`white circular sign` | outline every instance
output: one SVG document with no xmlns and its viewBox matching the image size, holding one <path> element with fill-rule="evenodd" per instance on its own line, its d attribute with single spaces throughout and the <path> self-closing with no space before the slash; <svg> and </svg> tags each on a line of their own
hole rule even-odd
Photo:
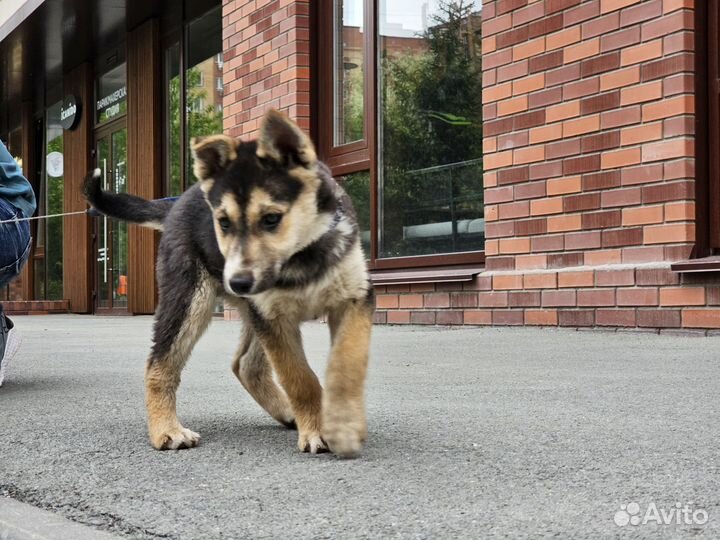
<svg viewBox="0 0 720 540">
<path fill-rule="evenodd" d="M 53 178 L 57 178 L 63 176 L 64 165 L 64 161 L 63 154 L 59 152 L 55 151 L 48 154 L 46 159 L 47 163 L 47 175 Z"/>
</svg>

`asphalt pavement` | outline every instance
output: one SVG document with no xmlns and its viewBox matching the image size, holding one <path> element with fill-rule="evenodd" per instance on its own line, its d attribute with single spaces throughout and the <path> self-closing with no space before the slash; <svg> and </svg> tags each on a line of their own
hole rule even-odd
<svg viewBox="0 0 720 540">
<path fill-rule="evenodd" d="M 546 329 L 375 327 L 367 399 L 370 437 L 361 458 L 348 461 L 329 455 L 310 456 L 296 451 L 296 433 L 275 424 L 244 391 L 229 369 L 239 335 L 238 323 L 216 320 L 196 349 L 184 374 L 177 403 L 183 425 L 201 434 L 201 445 L 191 450 L 157 452 L 146 439 L 142 381 L 152 322 L 149 317 L 34 316 L 15 319 L 25 339 L 0 391 L 0 539 L 51 538 L 33 530 L 49 519 L 58 538 L 85 538 L 69 528 L 82 526 L 88 538 L 193 539 L 210 538 L 397 539 L 564 538 L 720 538 L 720 464 L 719 453 L 720 339 Z M 315 322 L 304 327 L 305 345 L 312 364 L 320 373 L 329 347 L 326 326 Z"/>
</svg>

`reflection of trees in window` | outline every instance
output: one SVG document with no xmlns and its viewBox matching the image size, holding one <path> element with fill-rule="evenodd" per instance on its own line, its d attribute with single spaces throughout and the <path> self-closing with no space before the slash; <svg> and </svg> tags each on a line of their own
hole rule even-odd
<svg viewBox="0 0 720 540">
<path fill-rule="evenodd" d="M 334 54 L 333 66 L 334 90 L 335 94 L 334 101 L 334 145 L 343 145 L 363 140 L 365 135 L 364 122 L 364 107 L 365 58 L 363 21 L 357 21 L 358 26 L 351 25 L 350 21 L 355 3 L 348 0 L 334 0 Z"/>
<path fill-rule="evenodd" d="M 44 297 L 49 300 L 59 300 L 63 298 L 63 218 L 54 218 L 45 220 L 46 231 L 45 242 L 45 250 L 47 285 Z M 47 214 L 63 213 L 64 185 L 62 176 L 54 178 L 47 175 Z M 47 154 L 54 152 L 63 153 L 63 136 L 61 135 L 47 142 Z"/>
<path fill-rule="evenodd" d="M 365 111 L 364 96 L 364 72 L 360 69 L 345 69 L 343 81 L 343 125 L 344 137 L 341 142 L 350 142 L 364 139 L 364 115 Z"/>
<path fill-rule="evenodd" d="M 381 256 L 397 256 L 481 249 L 484 236 L 482 201 L 482 89 L 480 56 L 480 17 L 472 13 L 473 5 L 464 0 L 454 0 L 440 3 L 434 22 L 421 36 L 427 46 L 424 52 L 392 49 L 390 39 L 385 44 L 381 60 L 382 146 L 382 235 Z"/>
<path fill-rule="evenodd" d="M 223 128 L 223 119 L 222 112 L 217 110 L 212 96 L 208 96 L 208 91 L 202 82 L 202 72 L 200 65 L 190 68 L 186 72 L 186 78 L 188 91 L 187 100 L 188 109 L 187 118 L 188 140 L 194 137 L 203 136 L 221 133 Z M 191 160 L 188 159 L 187 177 L 189 185 L 197 181 L 192 171 Z M 213 59 L 209 58 L 206 62 L 213 64 Z"/>
<path fill-rule="evenodd" d="M 187 101 L 187 118 L 188 140 L 192 137 L 222 133 L 222 106 L 218 107 L 214 104 L 204 105 L 207 98 L 207 90 L 198 84 L 200 80 L 200 70 L 196 67 L 186 70 L 188 92 Z M 185 146 L 180 143 L 180 79 L 177 75 L 169 81 L 168 92 L 168 118 L 169 124 L 168 131 L 170 139 L 169 146 L 170 157 L 169 162 L 170 194 L 177 195 L 182 192 L 180 168 L 180 153 Z M 187 177 L 191 184 L 195 181 L 190 161 L 188 158 Z"/>
<path fill-rule="evenodd" d="M 348 194 L 353 202 L 353 206 L 357 214 L 358 223 L 360 228 L 362 246 L 365 252 L 367 258 L 370 258 L 371 222 L 370 187 L 370 175 L 369 171 L 361 171 L 347 175 L 343 178 L 342 185 L 345 190 Z"/>
<path fill-rule="evenodd" d="M 167 163 L 169 180 L 169 195 L 179 195 L 183 192 L 180 164 L 180 153 L 183 146 L 180 140 L 181 135 L 180 94 L 180 79 L 178 75 L 169 80 L 168 89 L 168 128 L 167 130 L 169 139 L 168 148 L 169 155 Z"/>
</svg>

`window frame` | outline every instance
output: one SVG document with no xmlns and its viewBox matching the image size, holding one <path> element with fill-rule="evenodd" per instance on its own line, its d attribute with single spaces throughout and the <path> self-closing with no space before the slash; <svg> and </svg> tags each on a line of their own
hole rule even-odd
<svg viewBox="0 0 720 540">
<path fill-rule="evenodd" d="M 717 150 L 720 146 L 720 53 L 718 49 L 720 45 L 720 0 L 708 0 L 707 32 L 706 49 L 706 68 L 707 116 L 707 168 L 709 195 L 708 199 L 709 211 L 708 248 L 714 252 L 720 251 L 720 154 Z"/>
<path fill-rule="evenodd" d="M 314 33 L 317 43 L 316 67 L 319 75 L 316 96 L 316 105 L 322 108 L 316 119 L 318 130 L 317 134 L 318 150 L 326 163 L 333 171 L 337 168 L 340 175 L 371 169 L 372 151 L 375 139 L 372 121 L 374 113 L 375 73 L 375 65 L 374 20 L 375 2 L 371 0 L 363 0 L 363 23 L 365 30 L 363 37 L 364 75 L 364 92 L 365 96 L 363 122 L 364 134 L 363 139 L 342 145 L 336 145 L 334 141 L 334 58 L 335 35 L 334 30 L 335 15 L 334 8 L 337 0 L 320 0 L 316 3 L 316 22 L 318 28 L 328 30 Z"/>
<path fill-rule="evenodd" d="M 370 208 L 371 222 L 370 257 L 367 262 L 370 270 L 406 269 L 471 265 L 481 266 L 485 264 L 485 249 L 471 251 L 397 257 L 379 257 L 379 163 L 378 133 L 379 127 L 378 49 L 379 39 L 378 0 L 363 0 L 365 36 L 364 41 L 365 68 L 364 73 L 365 103 L 364 118 L 365 140 L 340 146 L 334 146 L 334 46 L 335 42 L 334 19 L 334 7 L 337 0 L 320 0 L 311 3 L 311 24 L 318 30 L 311 33 L 312 60 L 315 73 L 312 78 L 314 82 L 311 88 L 313 98 L 312 133 L 317 143 L 319 156 L 328 166 L 335 178 L 358 172 L 370 171 Z"/>
<path fill-rule="evenodd" d="M 720 254 L 720 153 L 710 150 L 720 145 L 720 54 L 718 50 L 720 43 L 720 0 L 708 0 L 705 9 L 695 9 L 696 47 L 695 55 L 696 137 L 696 242 L 693 258 L 703 258 Z M 713 269 L 717 266 L 714 262 Z"/>
</svg>

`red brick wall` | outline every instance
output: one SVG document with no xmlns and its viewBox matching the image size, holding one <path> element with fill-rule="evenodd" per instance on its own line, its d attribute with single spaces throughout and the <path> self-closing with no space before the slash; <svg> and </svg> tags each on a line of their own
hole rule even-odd
<svg viewBox="0 0 720 540">
<path fill-rule="evenodd" d="M 535 270 L 587 265 L 630 264 L 675 260 L 688 257 L 695 238 L 694 209 L 694 107 L 693 20 L 692 1 L 634 0 L 554 0 L 536 2 L 500 0 L 483 5 L 486 202 L 488 270 Z"/>
<path fill-rule="evenodd" d="M 284 111 L 304 128 L 310 130 L 309 0 L 223 0 L 223 39 L 224 61 L 223 71 L 224 91 L 224 129 L 229 135 L 247 138 L 256 137 L 259 119 L 268 108 L 276 108 Z"/>
<path fill-rule="evenodd" d="M 378 322 L 398 323 L 592 326 L 662 328 L 720 328 L 720 282 L 702 278 L 685 278 L 669 269 L 671 261 L 689 258 L 695 241 L 694 56 L 694 0 L 497 0 L 483 2 L 483 64 L 485 141 L 486 269 L 472 285 L 445 284 L 380 288 Z"/>
</svg>

